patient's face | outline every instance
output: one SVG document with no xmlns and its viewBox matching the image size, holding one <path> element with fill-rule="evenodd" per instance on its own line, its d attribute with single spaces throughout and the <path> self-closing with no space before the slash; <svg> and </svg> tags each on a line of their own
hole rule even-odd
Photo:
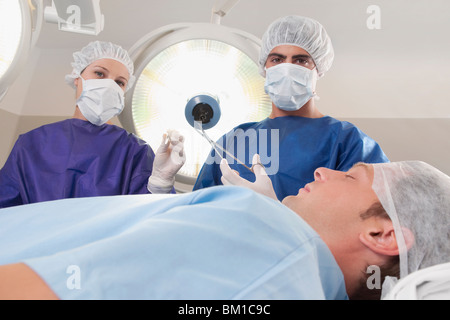
<svg viewBox="0 0 450 320">
<path fill-rule="evenodd" d="M 379 200 L 372 188 L 373 174 L 373 166 L 364 164 L 357 164 L 347 172 L 336 171 L 324 168 L 320 168 L 315 171 L 315 181 L 306 185 L 305 188 L 300 189 L 298 195 L 286 197 L 283 201 L 284 204 L 293 210 L 298 214 L 316 230 L 322 238 L 328 245 L 333 243 L 340 244 L 359 233 L 358 229 L 361 221 L 360 214 L 364 212 L 374 203 Z"/>
</svg>

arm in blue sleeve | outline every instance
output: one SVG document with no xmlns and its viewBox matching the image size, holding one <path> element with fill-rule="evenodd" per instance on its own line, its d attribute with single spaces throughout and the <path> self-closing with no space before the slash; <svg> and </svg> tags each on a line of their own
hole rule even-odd
<svg viewBox="0 0 450 320">
<path fill-rule="evenodd" d="M 212 150 L 209 155 L 206 162 L 204 163 L 193 188 L 193 191 L 213 186 L 222 185 L 221 178 L 222 174 L 219 166 L 220 162 L 215 161 L 215 152 L 216 151 Z"/>
</svg>

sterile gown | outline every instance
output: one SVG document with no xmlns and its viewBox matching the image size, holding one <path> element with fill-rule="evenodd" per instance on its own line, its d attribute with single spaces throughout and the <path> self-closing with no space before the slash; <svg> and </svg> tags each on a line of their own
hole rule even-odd
<svg viewBox="0 0 450 320">
<path fill-rule="evenodd" d="M 0 209 L 0 265 L 19 262 L 23 262 L 33 269 L 61 299 L 215 299 L 347 299 L 343 275 L 329 249 L 316 232 L 298 215 L 279 202 L 244 188 L 233 186 L 219 186 L 185 194 L 153 195 L 136 195 L 66 199 Z"/>
<path fill-rule="evenodd" d="M 376 142 L 351 123 L 338 120 L 328 116 L 320 118 L 308 118 L 291 116 L 273 118 L 267 118 L 260 122 L 245 123 L 238 126 L 219 139 L 217 142 L 250 168 L 253 155 L 258 153 L 280 201 L 290 195 L 296 195 L 304 185 L 314 180 L 314 171 L 319 167 L 325 167 L 335 170 L 346 171 L 358 162 L 376 163 L 389 162 L 387 157 Z M 193 189 L 197 190 L 203 188 L 222 184 L 220 179 L 222 175 L 219 166 L 221 158 L 213 150 L 203 165 Z M 223 152 L 221 156 L 227 159 L 231 168 L 239 172 L 240 176 L 252 182 L 255 180 L 255 175 L 242 165 Z"/>
<path fill-rule="evenodd" d="M 76 119 L 68 119 L 62 121 L 42 126 L 20 136 L 16 142 L 4 166 L 0 171 L 0 208 L 44 201 L 66 198 L 147 193 L 147 183 L 152 171 L 154 152 L 145 142 L 134 135 L 117 126 L 105 124 L 101 126 L 96 126 L 87 121 Z"/>
</svg>

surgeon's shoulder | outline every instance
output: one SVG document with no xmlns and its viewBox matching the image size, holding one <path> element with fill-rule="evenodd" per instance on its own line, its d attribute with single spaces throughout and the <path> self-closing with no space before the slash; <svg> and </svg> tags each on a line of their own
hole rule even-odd
<svg viewBox="0 0 450 320">
<path fill-rule="evenodd" d="M 68 125 L 69 124 L 71 119 L 66 119 L 64 120 L 55 122 L 41 125 L 31 130 L 24 134 L 22 135 L 33 134 L 47 131 L 48 130 L 53 130 L 61 128 L 61 129 Z"/>
<path fill-rule="evenodd" d="M 60 121 L 42 125 L 31 130 L 25 133 L 20 134 L 17 140 L 17 143 L 24 143 L 29 142 L 33 144 L 36 139 L 43 140 L 47 137 L 55 136 L 60 132 L 64 131 L 64 128 L 68 125 L 68 119 Z"/>
<path fill-rule="evenodd" d="M 132 143 L 141 148 L 148 149 L 146 148 L 151 148 L 149 144 L 144 140 L 137 136 L 136 134 L 127 132 L 127 136 L 128 138 L 131 142 Z"/>
<path fill-rule="evenodd" d="M 116 135 L 124 141 L 124 142 L 137 146 L 137 147 L 148 148 L 150 147 L 148 143 L 146 141 L 139 137 L 134 133 L 130 132 L 123 128 L 115 125 L 109 125 L 108 128 L 112 133 Z"/>
<path fill-rule="evenodd" d="M 349 135 L 359 135 L 366 136 L 366 134 L 359 128 L 354 124 L 348 121 L 340 120 L 331 117 L 327 117 L 328 122 L 330 126 L 331 126 L 342 134 Z"/>
<path fill-rule="evenodd" d="M 333 126 L 339 128 L 348 128 L 355 127 L 352 123 L 347 121 L 338 119 L 330 116 L 326 116 L 322 118 L 321 119 L 328 125 Z"/>
<path fill-rule="evenodd" d="M 228 136 L 233 136 L 240 132 L 249 130 L 250 129 L 256 129 L 260 123 L 261 122 L 245 122 L 247 123 L 243 123 L 236 126 L 225 135 Z"/>
</svg>

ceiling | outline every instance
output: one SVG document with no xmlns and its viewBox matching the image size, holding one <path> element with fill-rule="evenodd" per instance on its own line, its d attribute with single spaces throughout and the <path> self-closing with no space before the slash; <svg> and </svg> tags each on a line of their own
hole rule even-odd
<svg viewBox="0 0 450 320">
<path fill-rule="evenodd" d="M 450 0 L 379 0 L 375 1 L 353 0 L 240 0 L 221 21 L 222 25 L 243 30 L 260 38 L 271 21 L 279 17 L 294 14 L 312 17 L 324 25 L 332 39 L 336 55 L 333 67 L 318 83 L 319 107 L 322 112 L 336 117 L 365 118 L 450 118 L 450 92 L 449 88 L 450 70 Z M 105 29 L 97 36 L 84 35 L 59 31 L 56 24 L 44 23 L 28 61 L 0 104 L 1 109 L 20 115 L 68 116 L 73 113 L 75 100 L 73 90 L 64 83 L 64 76 L 71 71 L 71 55 L 92 40 L 105 40 L 117 43 L 128 49 L 146 34 L 157 28 L 170 24 L 183 22 L 210 23 L 213 6 L 226 1 L 202 0 L 100 0 L 100 6 L 105 18 Z M 379 5 L 381 29 L 369 29 L 367 23 L 373 15 L 368 9 L 373 4 Z M 52 1 L 44 0 L 44 4 L 50 5 Z"/>
</svg>

